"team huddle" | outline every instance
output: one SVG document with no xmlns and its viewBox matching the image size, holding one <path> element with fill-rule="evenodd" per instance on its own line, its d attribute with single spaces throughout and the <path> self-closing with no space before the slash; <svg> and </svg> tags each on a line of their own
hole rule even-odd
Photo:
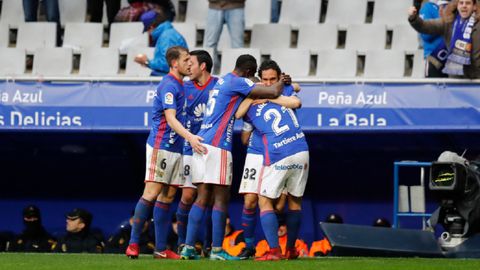
<svg viewBox="0 0 480 270">
<path fill-rule="evenodd" d="M 205 215 L 207 223 L 204 246 L 211 249 L 209 256 L 211 260 L 235 260 L 246 259 L 254 256 L 254 237 L 257 204 L 260 209 L 260 220 L 270 250 L 256 260 L 296 259 L 299 255 L 295 248 L 295 242 L 298 237 L 301 217 L 301 202 L 308 176 L 309 160 L 308 146 L 294 110 L 302 105 L 295 93 L 300 90 L 298 84 L 292 84 L 290 77 L 282 74 L 277 64 L 270 60 L 263 62 L 258 72 L 261 83 L 252 82 L 258 69 L 256 59 L 250 55 L 242 55 L 237 59 L 234 71 L 220 78 L 211 77 L 212 59 L 208 52 L 201 50 L 189 52 L 185 48 L 176 46 L 169 49 L 166 56 L 170 71 L 159 84 L 153 106 L 153 122 L 146 146 L 146 165 L 145 188 L 142 196 L 136 205 L 130 243 L 125 255 L 136 259 L 139 254 L 139 237 L 145 222 L 153 211 L 155 234 L 155 259 L 194 259 L 198 257 L 195 246 Z M 233 130 L 235 119 L 243 119 L 242 142 L 248 146 L 246 160 L 239 192 L 244 195 L 244 206 L 242 214 L 242 225 L 246 246 L 236 257 L 222 249 L 232 177 L 232 148 Z M 170 218 L 169 211 L 178 187 L 182 187 L 182 196 L 177 209 L 179 254 L 166 248 Z M 289 209 L 286 215 L 287 233 L 286 253 L 281 251 L 277 234 L 279 225 L 276 213 L 282 212 L 287 200 Z M 183 83 L 184 76 L 189 76 L 190 80 Z"/>
</svg>

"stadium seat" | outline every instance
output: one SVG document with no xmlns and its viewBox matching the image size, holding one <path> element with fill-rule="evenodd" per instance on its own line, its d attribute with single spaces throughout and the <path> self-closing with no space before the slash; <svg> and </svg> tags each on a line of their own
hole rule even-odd
<svg viewBox="0 0 480 270">
<path fill-rule="evenodd" d="M 197 28 L 200 29 L 205 29 L 206 22 L 208 13 L 208 5 L 209 5 L 208 1 L 200 0 L 190 0 L 187 2 L 186 15 L 185 22 L 190 23 L 196 24 Z"/>
<path fill-rule="evenodd" d="M 103 27 L 102 23 L 66 23 L 65 28 L 63 44 L 63 47 L 68 48 L 72 48 L 75 53 L 79 53 L 83 49 L 89 47 L 95 47 L 99 48 L 102 47 L 103 39 Z M 84 37 L 88 36 L 88 38 Z"/>
<path fill-rule="evenodd" d="M 60 19 L 62 27 L 67 23 L 80 23 L 85 22 L 86 17 L 87 13 L 87 0 L 74 0 L 76 1 L 68 0 L 59 0 L 59 5 Z"/>
<path fill-rule="evenodd" d="M 424 54 L 423 50 L 416 50 L 414 53 L 412 72 L 412 77 L 415 78 L 424 78 L 425 76 L 425 63 Z"/>
<path fill-rule="evenodd" d="M 153 58 L 154 52 L 154 48 L 148 47 L 134 47 L 132 48 L 128 49 L 125 75 L 129 76 L 148 77 L 152 70 L 139 64 L 134 61 L 135 56 L 139 54 L 146 54 L 149 59 Z"/>
<path fill-rule="evenodd" d="M 415 51 L 419 49 L 419 36 L 417 32 L 409 25 L 397 25 L 393 27 L 392 45 L 392 49 L 399 50 L 411 51 Z"/>
<path fill-rule="evenodd" d="M 332 1 L 328 1 L 327 11 L 325 21 L 325 23 L 335 24 L 339 25 L 342 29 L 351 24 L 360 24 L 365 23 L 366 19 L 367 4 L 367 0 L 336 0 Z"/>
<path fill-rule="evenodd" d="M 412 0 L 375 0 L 373 14 L 372 23 L 381 24 L 386 24 L 389 29 L 390 29 L 395 25 L 405 24 L 408 25 L 408 17 L 407 13 L 409 7 L 413 5 Z"/>
<path fill-rule="evenodd" d="M 220 74 L 222 76 L 228 73 L 233 71 L 235 66 L 236 61 L 239 56 L 245 54 L 249 54 L 256 58 L 258 66 L 260 64 L 261 58 L 260 50 L 259 49 L 255 49 L 249 48 L 251 49 L 243 48 L 237 48 L 235 49 L 226 49 L 222 51 L 221 69 Z"/>
<path fill-rule="evenodd" d="M 183 36 L 187 44 L 190 49 L 196 47 L 197 40 L 197 36 L 196 25 L 191 23 L 173 23 L 173 27 Z"/>
<path fill-rule="evenodd" d="M 140 22 L 132 22 L 130 23 L 111 23 L 110 33 L 109 48 L 119 49 L 120 54 L 126 54 L 130 47 L 148 47 L 148 34 L 143 32 L 144 25 Z"/>
<path fill-rule="evenodd" d="M 316 76 L 322 78 L 351 78 L 356 76 L 357 70 L 357 55 L 355 50 L 324 50 L 318 52 L 317 69 Z"/>
<path fill-rule="evenodd" d="M 0 62 L 0 76 L 6 76 L 21 75 L 25 73 L 26 64 L 26 55 L 24 49 L 12 48 L 0 48 L 0 59 L 2 59 Z"/>
<path fill-rule="evenodd" d="M 332 50 L 337 48 L 338 33 L 337 26 L 332 24 L 307 24 L 299 26 L 298 39 L 297 47 L 304 49 L 309 49 L 314 52 L 322 50 Z"/>
<path fill-rule="evenodd" d="M 52 48 L 56 46 L 56 32 L 57 28 L 55 23 L 47 22 L 28 22 L 20 24 L 18 28 L 17 43 L 16 47 L 26 50 L 27 54 L 33 54 L 36 49 L 41 48 Z"/>
<path fill-rule="evenodd" d="M 23 8 L 23 1 L 17 0 L 2 0 L 1 2 L 2 6 L 1 8 L 2 12 L 0 18 L 0 23 L 8 24 L 10 28 L 12 28 L 17 29 L 19 25 L 20 24 L 25 22 L 25 18 Z"/>
<path fill-rule="evenodd" d="M 277 62 L 278 64 L 285 73 L 289 74 L 293 77 L 306 77 L 309 75 L 310 65 L 310 51 L 307 49 L 273 49 L 271 55 L 271 59 Z"/>
<path fill-rule="evenodd" d="M 9 28 L 7 24 L 0 23 L 0 47 L 8 47 L 9 43 Z"/>
<path fill-rule="evenodd" d="M 321 1 L 317 0 L 283 0 L 279 19 L 279 23 L 290 24 L 294 29 L 298 29 L 300 24 L 311 24 L 320 23 Z"/>
<path fill-rule="evenodd" d="M 405 71 L 405 54 L 403 51 L 387 50 L 371 50 L 366 52 L 365 61 L 364 78 L 379 78 L 383 79 L 394 78 L 400 78 L 404 77 Z"/>
<path fill-rule="evenodd" d="M 355 49 L 358 51 L 363 52 L 367 50 L 376 50 L 385 49 L 386 45 L 386 29 L 385 25 L 367 24 L 356 24 L 347 26 L 345 49 Z"/>
<path fill-rule="evenodd" d="M 283 48 L 290 48 L 291 36 L 291 29 L 290 25 L 282 24 L 255 24 L 252 29 L 251 41 L 250 48 L 260 48 L 264 54 L 269 54 L 272 49 Z"/>
<path fill-rule="evenodd" d="M 86 76 L 117 76 L 119 68 L 119 55 L 117 49 L 109 48 L 87 48 L 81 53 L 80 67 L 79 74 Z"/>
<path fill-rule="evenodd" d="M 252 1 L 245 1 L 245 29 L 251 29 L 254 24 L 265 24 L 270 22 L 271 12 L 271 0 L 256 0 Z"/>
<path fill-rule="evenodd" d="M 35 51 L 34 55 L 33 64 L 33 68 L 32 72 L 34 75 L 51 76 L 66 76 L 71 74 L 73 62 L 72 55 L 73 54 L 72 49 L 68 48 L 40 48 Z"/>
</svg>

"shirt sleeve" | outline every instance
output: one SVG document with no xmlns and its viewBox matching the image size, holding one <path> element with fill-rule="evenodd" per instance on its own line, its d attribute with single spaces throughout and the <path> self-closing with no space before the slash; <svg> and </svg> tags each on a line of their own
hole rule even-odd
<svg viewBox="0 0 480 270">
<path fill-rule="evenodd" d="M 245 120 L 245 117 L 243 123 L 242 131 L 249 132 L 253 131 L 253 125 Z"/>
<path fill-rule="evenodd" d="M 160 93 L 163 107 L 165 109 L 177 109 L 176 98 L 176 96 L 177 92 L 175 88 L 171 86 L 166 86 L 165 88 L 161 89 Z"/>
<path fill-rule="evenodd" d="M 249 79 L 247 78 L 242 77 L 238 77 L 233 81 L 232 90 L 233 91 L 242 95 L 247 96 L 249 95 L 252 90 L 255 86 L 255 83 Z"/>
<path fill-rule="evenodd" d="M 293 86 L 291 84 L 289 85 L 284 85 L 283 91 L 283 95 L 286 96 L 292 96 L 293 93 L 295 93 L 294 90 Z"/>
</svg>

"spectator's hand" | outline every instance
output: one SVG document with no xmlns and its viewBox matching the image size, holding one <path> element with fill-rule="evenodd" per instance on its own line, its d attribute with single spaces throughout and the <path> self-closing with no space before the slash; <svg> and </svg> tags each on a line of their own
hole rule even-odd
<svg viewBox="0 0 480 270">
<path fill-rule="evenodd" d="M 269 102 L 269 99 L 255 99 L 254 101 L 253 99 L 252 105 L 256 105 L 265 103 Z"/>
<path fill-rule="evenodd" d="M 147 61 L 148 59 L 146 55 L 144 54 L 139 54 L 136 56 L 135 57 L 134 61 L 142 65 L 142 66 L 146 66 Z"/>
<path fill-rule="evenodd" d="M 417 8 L 415 6 L 411 6 L 408 11 L 408 15 L 409 17 L 414 16 L 417 14 Z"/>
<path fill-rule="evenodd" d="M 202 137 L 195 135 L 193 135 L 187 139 L 189 142 L 192 148 L 196 153 L 201 154 L 205 153 L 205 148 L 202 144 L 201 142 L 204 140 Z"/>
<path fill-rule="evenodd" d="M 286 85 L 290 85 L 292 83 L 292 79 L 291 79 L 290 75 L 283 73 L 282 74 L 280 78 L 282 82 Z"/>
</svg>

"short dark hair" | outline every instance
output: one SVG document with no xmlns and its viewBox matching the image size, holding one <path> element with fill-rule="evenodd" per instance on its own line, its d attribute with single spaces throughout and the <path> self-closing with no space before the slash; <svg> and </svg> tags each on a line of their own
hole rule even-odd
<svg viewBox="0 0 480 270">
<path fill-rule="evenodd" d="M 204 50 L 193 50 L 195 51 L 191 51 L 190 54 L 192 56 L 196 56 L 200 65 L 203 63 L 205 63 L 207 72 L 211 73 L 212 68 L 213 66 L 213 62 L 212 58 L 208 52 Z"/>
<path fill-rule="evenodd" d="M 275 61 L 271 60 L 265 60 L 267 61 L 263 61 L 260 66 L 258 71 L 258 75 L 261 79 L 262 77 L 262 71 L 264 71 L 270 69 L 274 70 L 277 72 L 277 76 L 280 77 L 281 73 L 281 70 L 279 66 Z"/>
<path fill-rule="evenodd" d="M 170 67 L 172 67 L 172 64 L 173 60 L 178 60 L 180 56 L 182 51 L 187 52 L 188 54 L 188 49 L 184 47 L 180 46 L 173 46 L 168 49 L 166 55 L 166 59 L 169 66 Z"/>
<path fill-rule="evenodd" d="M 236 61 L 235 68 L 237 70 L 245 72 L 248 71 L 246 70 L 250 71 L 250 74 L 245 74 L 246 77 L 250 77 L 254 75 L 257 68 L 257 63 L 255 58 L 251 55 L 247 54 L 243 54 L 238 57 Z"/>
</svg>

